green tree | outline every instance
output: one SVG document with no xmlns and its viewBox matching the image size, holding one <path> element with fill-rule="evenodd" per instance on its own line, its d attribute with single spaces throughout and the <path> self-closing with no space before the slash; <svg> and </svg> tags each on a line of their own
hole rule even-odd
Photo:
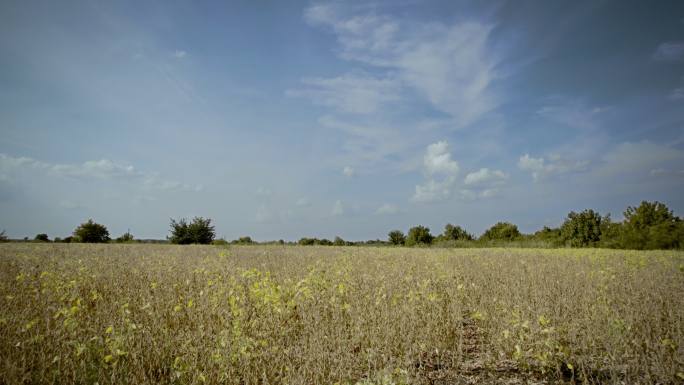
<svg viewBox="0 0 684 385">
<path fill-rule="evenodd" d="M 40 242 L 50 242 L 48 235 L 44 233 L 40 233 L 35 236 L 34 240 Z"/>
<path fill-rule="evenodd" d="M 659 202 L 654 202 L 642 201 L 638 207 L 633 207 L 629 206 L 624 213 L 625 220 L 623 226 L 621 240 L 621 246 L 630 249 L 668 249 L 681 247 L 684 242 L 683 225 L 681 219 L 674 215 L 672 211 L 664 204 Z"/>
<path fill-rule="evenodd" d="M 406 237 L 402 231 L 398 230 L 393 230 L 388 233 L 388 240 L 390 244 L 395 245 L 404 245 L 406 240 Z"/>
<path fill-rule="evenodd" d="M 6 242 L 8 241 L 8 237 L 6 235 L 5 230 L 2 230 L 0 233 L 0 242 Z"/>
<path fill-rule="evenodd" d="M 405 242 L 406 246 L 425 245 L 430 245 L 434 238 L 430 232 L 430 228 L 420 225 L 409 229 Z"/>
<path fill-rule="evenodd" d="M 516 225 L 506 222 L 498 222 L 487 230 L 485 232 L 479 239 L 486 240 L 500 240 L 511 241 L 522 236 Z"/>
<path fill-rule="evenodd" d="M 561 238 L 568 246 L 577 247 L 592 246 L 597 244 L 601 239 L 601 225 L 603 219 L 598 212 L 594 212 L 591 208 L 578 213 L 574 212 L 570 212 L 561 227 Z"/>
<path fill-rule="evenodd" d="M 303 237 L 305 238 L 301 238 L 298 242 L 299 245 L 306 245 L 304 246 L 314 245 L 317 240 L 314 238 L 309 238 Z"/>
<path fill-rule="evenodd" d="M 195 217 L 189 224 L 185 218 L 183 218 L 178 221 L 171 219 L 170 228 L 171 226 L 171 235 L 169 238 L 170 242 L 176 244 L 210 244 L 213 240 L 215 236 L 214 226 L 211 225 L 211 218 Z"/>
<path fill-rule="evenodd" d="M 110 240 L 108 231 L 106 227 L 93 221 L 94 220 L 90 219 L 86 222 L 81 224 L 73 231 L 73 235 L 72 242 L 77 240 L 81 242 L 90 243 L 105 243 Z"/>
<path fill-rule="evenodd" d="M 333 245 L 338 246 L 345 246 L 346 244 L 346 242 L 341 237 L 337 236 L 334 238 Z"/>
<path fill-rule="evenodd" d="M 460 240 L 473 240 L 473 236 L 467 232 L 461 227 L 457 225 L 455 226 L 451 224 L 446 224 L 445 228 L 441 238 L 444 240 L 451 240 L 455 241 Z"/>
<path fill-rule="evenodd" d="M 115 241 L 118 243 L 130 243 L 134 241 L 134 237 L 130 232 L 130 230 L 127 230 L 127 232 L 118 237 Z"/>
</svg>

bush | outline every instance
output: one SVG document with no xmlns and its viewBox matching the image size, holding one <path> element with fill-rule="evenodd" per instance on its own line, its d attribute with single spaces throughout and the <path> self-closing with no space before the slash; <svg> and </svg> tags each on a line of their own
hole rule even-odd
<svg viewBox="0 0 684 385">
<path fill-rule="evenodd" d="M 472 240 L 475 238 L 471 234 L 467 233 L 464 229 L 459 226 L 455 226 L 450 224 L 447 224 L 442 235 L 441 236 L 441 240 L 449 241 L 452 240 L 456 241 L 457 240 Z"/>
<path fill-rule="evenodd" d="M 120 243 L 130 243 L 134 241 L 134 236 L 129 232 L 131 231 L 127 231 L 127 232 L 121 235 L 120 237 L 116 238 L 115 242 Z"/>
<path fill-rule="evenodd" d="M 76 228 L 73 233 L 73 237 L 70 242 L 78 241 L 88 243 L 105 243 L 110 240 L 109 235 L 107 228 L 103 225 L 96 223 L 90 218 L 87 222 L 83 223 Z"/>
<path fill-rule="evenodd" d="M 587 209 L 580 213 L 570 212 L 561 227 L 561 239 L 568 245 L 574 247 L 595 246 L 601 239 L 601 231 L 602 217 L 591 209 Z"/>
<path fill-rule="evenodd" d="M 300 245 L 308 246 L 313 245 L 315 244 L 316 240 L 315 238 L 308 238 L 304 237 L 299 240 L 298 243 Z"/>
<path fill-rule="evenodd" d="M 486 231 L 480 238 L 482 240 L 497 240 L 512 241 L 521 236 L 521 234 L 518 229 L 516 225 L 506 222 L 498 222 Z"/>
<path fill-rule="evenodd" d="M 229 245 L 229 241 L 228 243 L 224 238 L 220 238 L 212 241 L 211 245 L 224 246 Z"/>
<path fill-rule="evenodd" d="M 684 246 L 684 231 L 682 227 L 681 219 L 675 216 L 664 203 L 642 201 L 639 207 L 628 207 L 624 213 L 625 219 L 621 235 L 621 246 L 625 248 L 634 249 L 667 249 L 678 248 Z"/>
<path fill-rule="evenodd" d="M 40 233 L 35 236 L 34 240 L 40 242 L 50 242 L 48 235 L 44 233 Z"/>
<path fill-rule="evenodd" d="M 430 233 L 430 228 L 423 226 L 417 226 L 409 229 L 408 235 L 407 235 L 405 243 L 407 246 L 424 245 L 430 245 L 434 238 Z"/>
<path fill-rule="evenodd" d="M 338 246 L 345 246 L 346 244 L 346 243 L 341 237 L 337 236 L 334 238 L 333 245 Z"/>
<path fill-rule="evenodd" d="M 214 226 L 211 225 L 211 218 L 195 217 L 189 224 L 184 217 L 178 221 L 171 219 L 170 228 L 171 226 L 171 235 L 169 238 L 169 242 L 176 244 L 210 244 L 213 240 L 215 236 Z"/>
<path fill-rule="evenodd" d="M 389 232 L 388 237 L 389 243 L 393 245 L 404 245 L 406 240 L 406 238 L 403 232 L 399 230 L 394 230 Z"/>
<path fill-rule="evenodd" d="M 231 241 L 231 244 L 235 244 L 246 245 L 253 244 L 254 242 L 251 238 L 250 236 L 242 236 L 244 237 L 240 237 L 236 240 Z"/>
<path fill-rule="evenodd" d="M 6 242 L 8 241 L 8 237 L 6 235 L 5 230 L 4 230 L 0 232 L 0 242 Z"/>
</svg>

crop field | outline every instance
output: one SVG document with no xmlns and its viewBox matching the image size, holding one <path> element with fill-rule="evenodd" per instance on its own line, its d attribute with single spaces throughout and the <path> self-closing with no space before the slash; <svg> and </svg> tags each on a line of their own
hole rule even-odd
<svg viewBox="0 0 684 385">
<path fill-rule="evenodd" d="M 597 383 L 682 383 L 684 379 L 684 252 L 660 251 L 639 252 L 592 249 L 451 249 L 266 246 L 223 247 L 205 246 L 44 244 L 0 244 L 0 383 L 119 384 L 125 383 L 202 384 L 340 384 Z"/>
</svg>

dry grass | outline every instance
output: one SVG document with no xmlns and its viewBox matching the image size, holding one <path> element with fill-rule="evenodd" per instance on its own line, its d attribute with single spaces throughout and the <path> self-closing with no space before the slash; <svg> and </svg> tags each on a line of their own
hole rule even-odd
<svg viewBox="0 0 684 385">
<path fill-rule="evenodd" d="M 684 376 L 684 256 L 683 252 L 639 252 L 596 250 L 484 249 L 451 250 L 439 249 L 296 247 L 238 247 L 224 248 L 193 246 L 0 244 L 0 383 L 100 383 L 261 384 L 542 383 L 582 381 L 597 383 L 682 383 Z"/>
</svg>

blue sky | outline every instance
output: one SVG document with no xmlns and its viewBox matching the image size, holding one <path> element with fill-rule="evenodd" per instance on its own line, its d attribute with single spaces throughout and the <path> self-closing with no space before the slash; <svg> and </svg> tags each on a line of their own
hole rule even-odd
<svg viewBox="0 0 684 385">
<path fill-rule="evenodd" d="M 546 2 L 542 1 L 345 2 L 245 1 L 217 2 L 175 1 L 3 1 L 0 6 L 0 227 L 13 237 L 33 236 L 41 232 L 64 237 L 88 217 L 107 225 L 113 237 L 129 229 L 138 238 L 164 238 L 171 218 L 202 216 L 213 218 L 218 235 L 231 239 L 248 234 L 257 240 L 341 236 L 346 239 L 386 238 L 387 231 L 424 223 L 438 234 L 446 223 L 459 224 L 477 235 L 499 220 L 512 221 L 525 232 L 560 224 L 568 211 L 592 208 L 621 220 L 623 209 L 644 200 L 662 200 L 680 216 L 684 214 L 684 14 L 683 2 L 603 1 Z"/>
</svg>

